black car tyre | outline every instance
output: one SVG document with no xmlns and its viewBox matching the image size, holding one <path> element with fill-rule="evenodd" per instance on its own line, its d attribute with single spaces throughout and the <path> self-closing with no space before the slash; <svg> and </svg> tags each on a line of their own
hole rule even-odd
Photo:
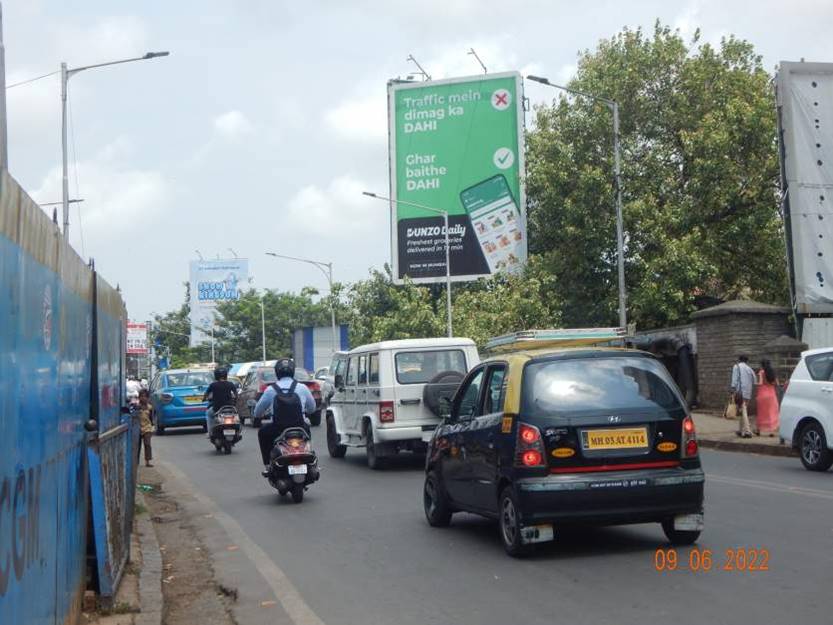
<svg viewBox="0 0 833 625">
<path fill-rule="evenodd" d="M 165 427 L 158 423 L 156 425 L 156 434 L 160 435 L 160 436 L 165 434 Z"/>
<path fill-rule="evenodd" d="M 291 494 L 293 502 L 297 504 L 303 502 L 304 492 L 304 486 L 300 484 L 295 484 L 292 488 Z"/>
<path fill-rule="evenodd" d="M 446 399 L 451 400 L 465 375 L 456 371 L 444 371 L 439 373 L 426 383 L 423 389 L 423 401 L 426 407 L 436 416 L 441 417 L 443 408 L 442 399 Z"/>
<path fill-rule="evenodd" d="M 433 527 L 447 527 L 450 523 L 453 514 L 446 495 L 443 485 L 436 472 L 432 471 L 427 474 L 424 485 L 424 510 L 427 521 Z"/>
<path fill-rule="evenodd" d="M 677 546 L 688 546 L 694 544 L 698 539 L 701 533 L 699 530 L 675 530 L 673 519 L 666 519 L 661 522 L 662 528 L 667 538 L 672 545 Z"/>
<path fill-rule="evenodd" d="M 373 431 L 371 423 L 368 421 L 365 426 L 366 452 L 368 467 L 373 470 L 378 470 L 384 468 L 384 459 L 378 455 L 377 445 L 375 443 L 373 439 Z"/>
<path fill-rule="evenodd" d="M 339 439 L 337 431 L 335 427 L 334 419 L 331 415 L 327 415 L 326 426 L 327 446 L 329 454 L 332 458 L 344 458 L 347 449 L 345 445 L 339 443 Z"/>
<path fill-rule="evenodd" d="M 202 424 L 202 429 L 203 433 L 207 433 L 208 431 L 208 429 L 207 424 Z"/>
<path fill-rule="evenodd" d="M 507 554 L 513 557 L 524 557 L 531 553 L 531 546 L 522 543 L 521 534 L 521 521 L 516 498 L 512 488 L 508 486 L 502 490 L 499 500 L 499 524 L 502 543 Z"/>
<path fill-rule="evenodd" d="M 816 422 L 811 422 L 804 426 L 801 431 L 799 437 L 799 448 L 801 461 L 806 470 L 822 472 L 827 471 L 833 464 L 833 452 L 828 448 L 825 434 L 821 425 Z"/>
<path fill-rule="evenodd" d="M 310 415 L 309 419 L 312 426 L 320 426 L 321 422 L 321 410 L 318 410 Z"/>
</svg>

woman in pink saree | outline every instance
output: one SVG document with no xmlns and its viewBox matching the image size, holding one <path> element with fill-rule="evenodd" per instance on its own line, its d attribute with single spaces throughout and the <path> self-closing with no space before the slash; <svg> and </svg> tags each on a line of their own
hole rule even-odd
<svg viewBox="0 0 833 625">
<path fill-rule="evenodd" d="M 764 359 L 761 363 L 761 367 L 757 373 L 756 400 L 756 435 L 776 436 L 779 426 L 779 406 L 776 388 L 779 382 L 775 372 L 769 360 Z"/>
</svg>

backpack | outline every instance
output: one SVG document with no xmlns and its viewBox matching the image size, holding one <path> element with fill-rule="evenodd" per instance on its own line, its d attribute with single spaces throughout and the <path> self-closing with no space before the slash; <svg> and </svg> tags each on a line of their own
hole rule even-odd
<svg viewBox="0 0 833 625">
<path fill-rule="evenodd" d="M 300 397 L 295 392 L 297 381 L 293 381 L 289 388 L 285 391 L 276 384 L 271 385 L 276 393 L 273 402 L 272 411 L 273 423 L 284 429 L 295 427 L 304 427 L 305 425 Z"/>
</svg>

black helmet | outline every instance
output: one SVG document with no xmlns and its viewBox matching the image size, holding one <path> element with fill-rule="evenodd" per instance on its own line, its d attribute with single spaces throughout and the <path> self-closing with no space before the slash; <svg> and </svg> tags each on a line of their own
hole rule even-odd
<svg viewBox="0 0 833 625">
<path fill-rule="evenodd" d="M 277 361 L 275 365 L 275 371 L 276 375 L 279 380 L 285 377 L 290 377 L 294 378 L 296 365 L 293 359 L 289 358 L 282 358 Z"/>
<path fill-rule="evenodd" d="M 214 371 L 214 376 L 215 380 L 222 380 L 227 378 L 228 374 L 228 370 L 223 367 L 217 367 Z"/>
</svg>

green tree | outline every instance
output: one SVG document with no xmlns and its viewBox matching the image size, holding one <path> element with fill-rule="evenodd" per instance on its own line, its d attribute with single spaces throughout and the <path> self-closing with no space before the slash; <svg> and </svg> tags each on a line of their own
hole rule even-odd
<svg viewBox="0 0 833 625">
<path fill-rule="evenodd" d="M 287 292 L 266 291 L 263 295 L 267 359 L 274 359 L 292 352 L 292 336 L 295 330 L 309 326 L 330 326 L 329 300 L 313 301 L 313 296 L 318 295 L 316 289 L 304 288 L 299 295 Z M 254 289 L 241 294 L 240 300 L 219 303 L 217 307 L 217 323 L 215 331 L 215 350 L 220 362 L 239 362 L 260 360 L 262 355 L 261 297 Z"/>
<path fill-rule="evenodd" d="M 576 77 L 568 84 L 571 88 L 619 101 L 621 115 L 624 218 L 626 234 L 626 271 L 630 317 L 641 326 L 649 327 L 685 321 L 695 309 L 698 298 L 731 298 L 742 294 L 769 302 L 783 302 L 786 297 L 785 261 L 776 193 L 778 171 L 775 120 L 770 79 L 752 45 L 731 36 L 723 39 L 718 49 L 700 42 L 698 32 L 688 46 L 679 33 L 657 23 L 652 34 L 627 29 L 580 55 Z M 607 107 L 582 98 L 560 97 L 550 105 L 536 109 L 536 123 L 528 138 L 528 180 L 530 245 L 553 275 L 564 300 L 564 325 L 611 325 L 616 321 L 617 289 L 611 115 Z"/>
<path fill-rule="evenodd" d="M 489 338 L 521 330 L 559 327 L 561 322 L 561 302 L 554 277 L 547 271 L 539 256 L 531 256 L 525 270 L 519 275 L 501 274 L 486 279 L 482 279 L 462 290 L 454 297 L 453 308 L 454 331 L 457 336 L 465 336 L 474 340 L 482 348 Z"/>
</svg>

